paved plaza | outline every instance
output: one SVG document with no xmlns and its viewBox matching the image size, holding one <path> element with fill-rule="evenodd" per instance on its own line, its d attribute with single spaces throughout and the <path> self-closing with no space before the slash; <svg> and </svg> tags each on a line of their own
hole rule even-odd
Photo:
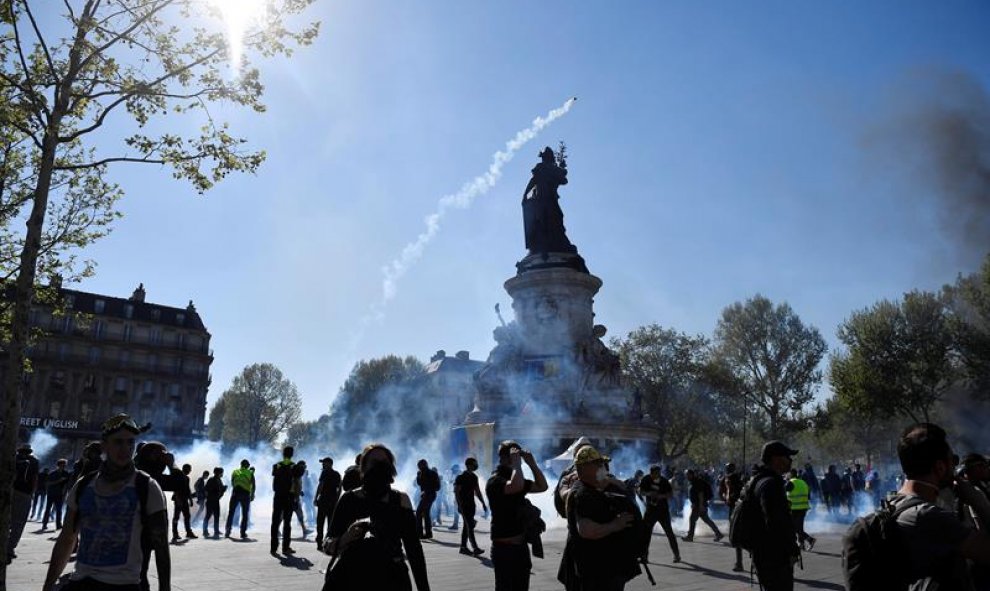
<svg viewBox="0 0 990 591">
<path fill-rule="evenodd" d="M 321 589 L 328 557 L 318 552 L 312 537 L 294 542 L 297 553 L 292 559 L 277 559 L 270 556 L 267 529 L 251 530 L 249 540 L 198 539 L 172 546 L 173 591 L 241 591 L 251 589 L 271 589 L 280 591 Z M 666 538 L 655 533 L 651 547 L 650 567 L 658 583 L 656 589 L 690 591 L 717 589 L 753 591 L 757 586 L 751 586 L 749 573 L 731 572 L 734 556 L 732 548 L 723 543 L 714 543 L 711 537 L 699 537 L 692 543 L 681 542 L 682 564 L 672 564 Z M 424 543 L 431 586 L 434 591 L 494 589 L 494 579 L 487 553 L 480 560 L 458 554 L 459 533 L 440 527 L 435 529 L 435 539 Z M 41 590 L 54 538 L 53 532 L 41 532 L 39 523 L 30 522 L 17 550 L 19 557 L 8 569 L 8 588 L 12 591 Z M 840 537 L 835 534 L 820 535 L 813 552 L 804 554 L 804 570 L 796 571 L 796 589 L 842 590 L 840 563 Z M 563 589 L 556 576 L 566 533 L 563 528 L 551 528 L 545 536 L 546 559 L 535 559 L 531 589 L 535 591 Z M 652 589 L 646 577 L 641 575 L 626 586 L 631 590 Z M 487 521 L 481 520 L 478 530 L 479 541 L 487 550 Z M 718 525 L 727 531 L 725 522 Z"/>
</svg>

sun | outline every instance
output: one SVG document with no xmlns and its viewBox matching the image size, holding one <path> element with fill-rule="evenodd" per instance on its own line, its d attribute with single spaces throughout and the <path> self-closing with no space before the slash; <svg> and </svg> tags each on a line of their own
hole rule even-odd
<svg viewBox="0 0 990 591">
<path fill-rule="evenodd" d="M 244 36 L 252 25 L 256 24 L 263 19 L 266 10 L 266 0 L 207 0 L 209 4 L 217 10 L 227 29 L 227 36 L 230 49 L 231 68 L 237 70 L 241 62 Z"/>
</svg>

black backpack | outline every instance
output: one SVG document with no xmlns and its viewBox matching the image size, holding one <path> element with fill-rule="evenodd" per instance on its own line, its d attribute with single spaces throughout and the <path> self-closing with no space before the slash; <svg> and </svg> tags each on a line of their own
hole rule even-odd
<svg viewBox="0 0 990 591">
<path fill-rule="evenodd" d="M 287 495 L 291 493 L 294 474 L 294 463 L 287 464 L 280 462 L 274 465 L 273 474 L 273 492 L 282 495 Z"/>
<path fill-rule="evenodd" d="M 895 507 L 888 503 L 875 512 L 856 520 L 847 531 L 843 539 L 842 566 L 847 591 L 907 591 L 913 581 L 908 578 L 909 571 L 896 522 L 899 515 L 912 508 L 923 504 L 924 500 L 917 497 L 908 497 Z"/>
<path fill-rule="evenodd" d="M 766 523 L 764 518 L 763 511 L 756 494 L 757 485 L 772 477 L 766 476 L 753 477 L 743 490 L 731 513 L 729 523 L 729 541 L 732 546 L 750 551 L 757 547 L 761 539 L 765 537 L 766 531 Z"/>
</svg>

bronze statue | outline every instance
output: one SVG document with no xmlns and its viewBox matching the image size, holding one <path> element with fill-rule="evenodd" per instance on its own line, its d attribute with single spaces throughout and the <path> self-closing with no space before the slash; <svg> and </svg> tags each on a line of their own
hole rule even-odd
<svg viewBox="0 0 990 591">
<path fill-rule="evenodd" d="M 562 157 L 558 163 L 551 147 L 547 147 L 540 154 L 541 162 L 532 169 L 532 177 L 525 190 L 522 202 L 524 222 L 525 244 L 531 254 L 554 252 L 576 254 L 577 248 L 568 240 L 563 222 L 563 214 L 559 204 L 558 186 L 568 184 L 566 162 Z"/>
</svg>

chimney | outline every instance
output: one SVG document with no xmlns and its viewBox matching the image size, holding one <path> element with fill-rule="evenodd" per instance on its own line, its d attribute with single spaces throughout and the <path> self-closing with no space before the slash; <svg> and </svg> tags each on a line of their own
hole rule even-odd
<svg viewBox="0 0 990 591">
<path fill-rule="evenodd" d="M 470 356 L 469 351 L 463 350 L 461 350 L 456 353 L 455 357 L 459 360 L 466 361 L 470 360 Z"/>
<path fill-rule="evenodd" d="M 443 360 L 446 356 L 446 352 L 443 350 L 438 350 L 431 358 L 431 362 L 433 362 Z"/>
<path fill-rule="evenodd" d="M 145 290 L 142 283 L 140 283 L 137 289 L 135 289 L 132 295 L 129 300 L 133 302 L 144 303 L 146 294 Z"/>
</svg>

